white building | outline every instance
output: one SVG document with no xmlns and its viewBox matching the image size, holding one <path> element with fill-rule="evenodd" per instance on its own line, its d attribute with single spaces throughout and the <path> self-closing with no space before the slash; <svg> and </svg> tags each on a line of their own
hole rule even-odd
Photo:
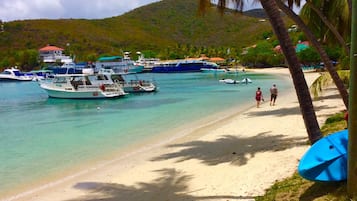
<svg viewBox="0 0 357 201">
<path fill-rule="evenodd" d="M 48 63 L 53 63 L 57 62 L 66 63 L 72 63 L 73 61 L 73 59 L 69 56 L 63 55 L 63 53 L 64 49 L 55 46 L 49 45 L 46 46 L 40 49 L 39 50 L 40 57 L 43 62 Z"/>
</svg>

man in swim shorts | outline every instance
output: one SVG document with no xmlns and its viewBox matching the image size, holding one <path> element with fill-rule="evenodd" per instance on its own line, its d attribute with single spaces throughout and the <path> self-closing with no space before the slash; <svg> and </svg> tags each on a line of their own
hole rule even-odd
<svg viewBox="0 0 357 201">
<path fill-rule="evenodd" d="M 273 84 L 273 85 L 270 89 L 271 96 L 270 105 L 270 106 L 275 105 L 275 102 L 278 94 L 278 90 L 275 84 Z"/>
</svg>

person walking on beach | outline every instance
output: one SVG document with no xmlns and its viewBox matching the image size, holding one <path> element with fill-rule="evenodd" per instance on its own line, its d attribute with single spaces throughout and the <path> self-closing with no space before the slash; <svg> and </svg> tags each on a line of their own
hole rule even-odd
<svg viewBox="0 0 357 201">
<path fill-rule="evenodd" d="M 273 85 L 270 89 L 271 97 L 270 102 L 270 106 L 275 105 L 275 102 L 278 94 L 278 90 L 275 84 L 273 84 Z"/>
<path fill-rule="evenodd" d="M 262 92 L 260 88 L 261 87 L 258 87 L 256 92 L 255 97 L 257 104 L 257 108 L 259 108 L 261 100 L 262 101 L 264 101 Z"/>
</svg>

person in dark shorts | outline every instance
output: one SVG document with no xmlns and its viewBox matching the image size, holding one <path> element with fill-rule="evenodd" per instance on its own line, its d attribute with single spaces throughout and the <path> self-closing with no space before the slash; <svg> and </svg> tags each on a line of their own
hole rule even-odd
<svg viewBox="0 0 357 201">
<path fill-rule="evenodd" d="M 270 103 L 271 106 L 276 104 L 275 103 L 278 93 L 278 90 L 275 84 L 273 84 L 273 85 L 270 89 L 271 96 Z"/>
<path fill-rule="evenodd" d="M 262 92 L 260 88 L 261 87 L 258 87 L 256 92 L 255 97 L 257 104 L 257 108 L 259 108 L 261 100 L 262 101 L 264 101 Z"/>
</svg>

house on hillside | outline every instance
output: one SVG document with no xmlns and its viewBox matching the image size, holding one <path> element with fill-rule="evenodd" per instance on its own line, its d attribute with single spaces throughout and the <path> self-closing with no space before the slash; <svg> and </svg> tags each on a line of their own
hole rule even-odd
<svg viewBox="0 0 357 201">
<path fill-rule="evenodd" d="M 64 55 L 63 53 L 64 49 L 52 45 L 48 45 L 44 47 L 39 49 L 39 51 L 40 59 L 45 63 L 54 63 L 58 62 L 63 63 L 72 63 L 73 61 L 73 59 L 69 56 Z"/>
<path fill-rule="evenodd" d="M 221 65 L 225 63 L 227 61 L 223 58 L 219 57 L 212 57 L 207 61 L 212 62 L 213 62 Z"/>
</svg>

